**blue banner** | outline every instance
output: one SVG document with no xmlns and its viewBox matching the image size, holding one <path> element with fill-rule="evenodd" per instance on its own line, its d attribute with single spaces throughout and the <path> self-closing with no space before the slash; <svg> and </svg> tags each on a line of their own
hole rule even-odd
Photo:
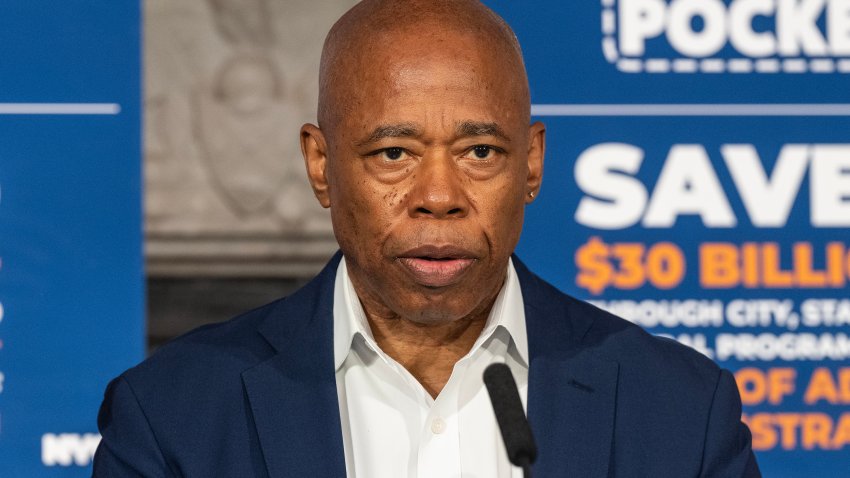
<svg viewBox="0 0 850 478">
<path fill-rule="evenodd" d="M 0 3 L 0 243 L 0 476 L 17 477 L 90 476 L 91 456 L 98 443 L 96 415 L 107 381 L 144 357 L 140 131 L 140 4 L 135 1 L 112 2 L 88 0 L 64 1 L 32 0 Z"/>
<path fill-rule="evenodd" d="M 735 373 L 756 453 L 765 477 L 846 476 L 850 467 L 850 336 L 850 95 L 850 2 L 806 0 L 603 0 L 599 2 L 517 2 L 495 0 L 487 2 L 515 28 L 524 50 L 532 89 L 533 115 L 547 124 L 547 155 L 543 188 L 537 202 L 529 208 L 518 253 L 533 269 L 565 291 L 640 324 L 652 333 L 672 336 L 702 352 Z"/>
</svg>

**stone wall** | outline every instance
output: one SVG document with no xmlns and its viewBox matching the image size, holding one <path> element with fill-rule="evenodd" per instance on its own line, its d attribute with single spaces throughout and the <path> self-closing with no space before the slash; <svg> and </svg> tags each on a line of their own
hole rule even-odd
<svg viewBox="0 0 850 478">
<path fill-rule="evenodd" d="M 198 323 L 225 319 L 227 314 L 285 293 L 319 270 L 336 248 L 328 213 L 317 204 L 307 182 L 298 140 L 301 124 L 315 121 L 319 62 L 323 39 L 333 22 L 356 1 L 348 0 L 145 0 L 144 41 L 144 151 L 146 260 L 149 283 L 149 333 L 154 345 Z M 221 309 L 222 298 L 235 307 Z"/>
</svg>

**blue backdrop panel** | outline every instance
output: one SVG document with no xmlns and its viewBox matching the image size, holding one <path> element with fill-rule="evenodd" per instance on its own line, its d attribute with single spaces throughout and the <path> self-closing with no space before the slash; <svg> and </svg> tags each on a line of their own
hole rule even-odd
<svg viewBox="0 0 850 478">
<path fill-rule="evenodd" d="M 547 123 L 547 156 L 542 194 L 528 210 L 519 254 L 533 269 L 565 291 L 616 312 L 658 334 L 672 335 L 706 354 L 736 373 L 759 462 L 766 477 L 847 476 L 850 464 L 850 342 L 850 128 L 850 6 L 847 2 L 712 0 L 606 0 L 585 2 L 492 0 L 488 2 L 514 27 L 523 46 L 530 77 L 534 117 Z"/>
<path fill-rule="evenodd" d="M 18 477 L 89 476 L 91 454 L 98 441 L 96 413 L 108 380 L 144 357 L 142 244 L 141 246 L 139 3 L 86 0 L 64 1 L 33 0 L 0 3 L 0 244 L 0 476 Z"/>
</svg>

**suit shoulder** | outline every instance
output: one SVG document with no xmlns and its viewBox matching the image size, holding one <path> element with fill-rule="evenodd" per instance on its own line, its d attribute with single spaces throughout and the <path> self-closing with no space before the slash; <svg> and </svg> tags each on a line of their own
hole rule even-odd
<svg viewBox="0 0 850 478">
<path fill-rule="evenodd" d="M 596 343 L 609 342 L 608 349 L 620 360 L 635 361 L 644 366 L 692 375 L 701 376 L 715 382 L 720 369 L 712 360 L 701 353 L 669 337 L 653 335 L 635 324 L 584 301 L 569 297 L 574 304 L 575 309 L 594 318 L 586 339 Z"/>
<path fill-rule="evenodd" d="M 537 302 L 529 305 L 533 308 L 537 308 L 539 313 L 560 321 L 566 333 L 558 339 L 568 343 L 570 335 L 578 336 L 582 347 L 601 357 L 618 362 L 623 370 L 649 383 L 658 383 L 661 388 L 672 384 L 710 394 L 716 385 L 721 369 L 710 359 L 699 352 L 672 339 L 653 335 L 637 325 L 587 302 L 566 294 L 520 265 L 524 279 L 529 284 L 530 300 Z M 551 330 L 551 321 L 546 327 Z"/>
<path fill-rule="evenodd" d="M 271 355 L 274 351 L 258 331 L 259 324 L 268 317 L 276 314 L 284 299 L 280 299 L 276 301 L 240 315 L 227 321 L 201 326 L 178 337 L 163 346 L 141 363 L 125 372 L 122 376 L 131 384 L 139 384 L 145 388 L 164 382 L 174 383 L 178 381 L 191 383 L 210 375 L 241 371 Z"/>
<path fill-rule="evenodd" d="M 327 306 L 330 302 L 336 270 L 342 254 L 337 253 L 319 274 L 291 295 L 270 303 L 224 322 L 200 327 L 174 340 L 160 349 L 146 360 L 123 374 L 124 379 L 135 388 L 158 391 L 167 396 L 173 396 L 182 392 L 188 395 L 195 394 L 197 388 L 216 389 L 241 392 L 241 373 L 275 355 L 282 344 L 271 344 L 272 339 L 285 339 L 303 331 L 318 312 L 328 313 Z"/>
<path fill-rule="evenodd" d="M 661 387 L 679 391 L 691 390 L 704 396 L 710 396 L 713 392 L 720 374 L 720 367 L 711 359 L 699 352 L 669 337 L 652 335 L 637 325 L 588 303 L 568 296 L 568 300 L 572 302 L 572 311 L 591 317 L 593 321 L 585 337 L 585 342 L 620 364 L 622 371 L 639 378 L 646 383 L 656 383 Z"/>
</svg>

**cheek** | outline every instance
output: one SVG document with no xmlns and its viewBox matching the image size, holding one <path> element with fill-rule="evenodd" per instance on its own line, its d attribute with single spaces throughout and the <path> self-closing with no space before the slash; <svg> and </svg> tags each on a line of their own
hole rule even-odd
<svg viewBox="0 0 850 478">
<path fill-rule="evenodd" d="M 494 254 L 499 257 L 510 255 L 517 244 L 522 227 L 524 212 L 523 188 L 512 183 L 502 184 L 497 190 L 493 190 L 480 196 L 476 202 L 478 211 L 482 218 L 481 222 Z"/>
<path fill-rule="evenodd" d="M 365 179 L 361 176 L 357 179 L 349 179 L 341 183 L 333 190 L 331 198 L 331 216 L 335 234 L 344 252 L 350 254 L 354 253 L 362 257 L 374 257 L 380 254 L 382 248 L 399 215 L 399 211 L 408 194 L 399 187 L 388 187 L 379 183 Z M 341 172 L 349 178 L 356 178 L 359 176 L 353 172 Z"/>
<path fill-rule="evenodd" d="M 372 205 L 375 212 L 379 214 L 386 214 L 390 217 L 397 217 L 400 211 L 404 209 L 404 205 L 408 196 L 407 188 L 395 187 L 384 187 L 379 190 L 374 192 L 381 195 L 381 201 Z"/>
</svg>

